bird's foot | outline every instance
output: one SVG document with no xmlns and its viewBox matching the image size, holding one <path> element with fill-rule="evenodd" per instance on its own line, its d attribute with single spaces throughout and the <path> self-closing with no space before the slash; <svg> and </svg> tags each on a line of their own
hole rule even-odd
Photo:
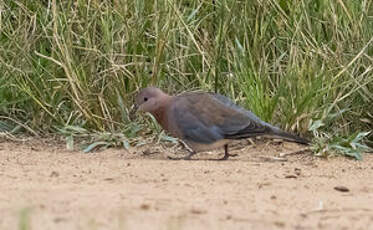
<svg viewBox="0 0 373 230">
<path fill-rule="evenodd" d="M 224 154 L 225 155 L 221 158 L 217 160 L 221 161 L 226 160 L 230 157 L 236 157 L 239 155 L 237 154 L 226 154 L 228 153 Z"/>
<path fill-rule="evenodd" d="M 175 157 L 167 156 L 168 159 L 173 160 L 191 160 L 191 158 L 194 154 L 195 156 L 195 152 L 190 152 L 189 154 L 183 157 Z"/>
</svg>

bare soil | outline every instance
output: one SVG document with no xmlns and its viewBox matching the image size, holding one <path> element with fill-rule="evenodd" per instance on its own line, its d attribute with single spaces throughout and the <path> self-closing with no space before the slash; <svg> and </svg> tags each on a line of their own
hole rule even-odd
<svg viewBox="0 0 373 230">
<path fill-rule="evenodd" d="M 63 145 L 45 140 L 36 140 L 23 144 L 12 142 L 0 141 L 0 229 L 168 229 L 323 229 L 373 229 L 373 154 L 366 154 L 363 161 L 357 161 L 341 157 L 323 159 L 312 156 L 308 153 L 296 154 L 278 158 L 280 152 L 291 152 L 303 147 L 295 144 L 276 142 L 265 142 L 248 145 L 240 143 L 231 152 L 240 156 L 224 161 L 211 161 L 222 156 L 221 152 L 199 154 L 192 161 L 173 161 L 167 159 L 167 155 L 175 155 L 175 149 L 156 146 L 147 146 L 127 151 L 123 149 L 112 149 L 86 154 L 80 151 L 67 151 Z"/>
</svg>

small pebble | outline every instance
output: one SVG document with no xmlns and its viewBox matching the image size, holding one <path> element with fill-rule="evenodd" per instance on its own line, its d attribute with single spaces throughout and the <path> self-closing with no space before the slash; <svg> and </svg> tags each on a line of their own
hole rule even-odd
<svg viewBox="0 0 373 230">
<path fill-rule="evenodd" d="M 342 192 L 349 192 L 350 191 L 347 187 L 343 186 L 337 186 L 333 188 L 336 190 Z"/>
<path fill-rule="evenodd" d="M 59 173 L 55 171 L 52 171 L 50 175 L 50 177 L 58 177 L 59 175 Z"/>
<path fill-rule="evenodd" d="M 274 223 L 277 227 L 281 227 L 281 228 L 285 227 L 285 223 L 281 221 L 275 221 Z"/>
<path fill-rule="evenodd" d="M 301 172 L 301 169 L 299 168 L 294 168 L 294 173 L 298 176 L 300 176 Z"/>
<path fill-rule="evenodd" d="M 145 210 L 149 210 L 150 209 L 150 205 L 148 204 L 142 204 L 140 207 L 140 209 Z"/>
<path fill-rule="evenodd" d="M 297 178 L 297 176 L 295 175 L 287 175 L 284 177 L 288 179 L 293 178 Z"/>
<path fill-rule="evenodd" d="M 191 213 L 194 214 L 202 214 L 207 213 L 207 211 L 199 209 L 193 208 L 192 210 L 191 208 Z"/>
</svg>

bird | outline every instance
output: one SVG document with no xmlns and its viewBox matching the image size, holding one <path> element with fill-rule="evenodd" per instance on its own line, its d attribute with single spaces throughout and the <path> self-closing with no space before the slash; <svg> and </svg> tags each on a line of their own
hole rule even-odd
<svg viewBox="0 0 373 230">
<path fill-rule="evenodd" d="M 163 129 L 167 131 L 170 135 L 178 138 L 184 142 L 189 148 L 189 152 L 186 156 L 179 158 L 168 157 L 171 159 L 179 159 L 190 160 L 196 153 L 220 148 L 224 146 L 224 155 L 220 160 L 226 160 L 230 157 L 237 156 L 237 154 L 230 154 L 228 150 L 228 144 L 234 140 L 250 138 L 258 136 L 269 136 L 282 139 L 288 141 L 306 145 L 310 144 L 309 140 L 284 131 L 277 127 L 263 121 L 251 111 L 243 108 L 236 104 L 227 97 L 217 93 L 207 92 L 187 92 L 174 96 L 168 94 L 156 87 L 150 86 L 140 90 L 135 99 L 134 111 L 145 112 L 151 113 Z"/>
</svg>

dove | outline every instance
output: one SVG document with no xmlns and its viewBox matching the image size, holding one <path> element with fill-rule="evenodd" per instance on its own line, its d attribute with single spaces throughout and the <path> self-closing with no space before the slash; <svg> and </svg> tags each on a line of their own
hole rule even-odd
<svg viewBox="0 0 373 230">
<path fill-rule="evenodd" d="M 263 121 L 252 112 L 239 106 L 226 97 L 220 94 L 207 92 L 188 92 L 175 96 L 169 95 L 158 88 L 154 87 L 143 88 L 136 96 L 134 111 L 147 112 L 153 115 L 162 128 L 167 131 L 170 135 L 180 139 L 190 148 L 189 154 L 181 158 L 168 158 L 173 159 L 179 159 L 190 160 L 196 153 L 224 147 L 224 156 L 219 160 L 226 160 L 231 156 L 236 156 L 236 154 L 229 154 L 228 149 L 228 144 L 234 140 L 256 137 L 257 136 L 269 136 L 282 139 L 288 141 L 307 145 L 311 142 L 306 139 L 284 131 L 268 123 Z"/>
</svg>

